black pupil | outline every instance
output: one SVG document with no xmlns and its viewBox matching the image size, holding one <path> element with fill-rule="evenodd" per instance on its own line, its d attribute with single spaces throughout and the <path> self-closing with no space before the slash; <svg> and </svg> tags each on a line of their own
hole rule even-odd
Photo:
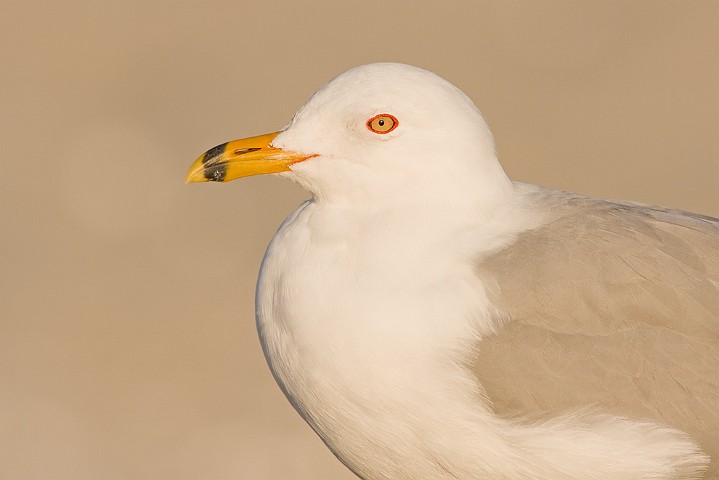
<svg viewBox="0 0 719 480">
<path fill-rule="evenodd" d="M 378 125 L 380 126 L 384 126 L 384 122 L 385 123 L 383 119 L 379 119 L 378 121 Z"/>
</svg>

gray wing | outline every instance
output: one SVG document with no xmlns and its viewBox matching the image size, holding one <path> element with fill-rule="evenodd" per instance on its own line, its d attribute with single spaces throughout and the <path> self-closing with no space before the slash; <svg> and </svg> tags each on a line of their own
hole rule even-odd
<svg viewBox="0 0 719 480">
<path fill-rule="evenodd" d="M 547 191 L 536 194 L 537 212 L 551 219 L 538 228 L 520 234 L 513 243 L 479 261 L 478 272 L 489 289 L 490 297 L 505 319 L 504 328 L 481 341 L 474 370 L 499 415 L 534 414 L 590 407 L 633 418 L 651 419 L 689 433 L 716 462 L 719 457 L 719 220 L 685 213 L 636 205 L 603 201 Z"/>
</svg>

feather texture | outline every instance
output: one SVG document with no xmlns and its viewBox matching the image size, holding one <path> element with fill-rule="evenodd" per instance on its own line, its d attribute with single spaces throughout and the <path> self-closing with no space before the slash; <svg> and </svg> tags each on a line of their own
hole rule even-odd
<svg viewBox="0 0 719 480">
<path fill-rule="evenodd" d="M 531 208 L 549 219 L 541 226 L 521 234 L 509 245 L 479 261 L 478 272 L 487 287 L 490 299 L 502 314 L 504 328 L 481 341 L 474 370 L 496 413 L 502 416 L 532 416 L 543 419 L 590 407 L 593 411 L 661 424 L 688 434 L 711 458 L 719 458 L 719 221 L 707 217 L 641 205 L 604 201 L 540 189 L 526 196 Z M 708 477 L 719 475 L 715 464 Z"/>
</svg>

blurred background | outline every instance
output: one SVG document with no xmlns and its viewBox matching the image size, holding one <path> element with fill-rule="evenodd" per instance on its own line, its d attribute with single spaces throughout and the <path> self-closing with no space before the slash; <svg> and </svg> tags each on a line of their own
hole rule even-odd
<svg viewBox="0 0 719 480">
<path fill-rule="evenodd" d="M 463 89 L 481 107 L 495 134 L 501 161 L 513 179 L 604 197 L 642 201 L 719 216 L 719 3 L 712 1 L 390 1 L 122 1 L 4 2 L 0 19 L 0 206 L 2 266 L 0 296 L 0 479 L 354 479 L 292 410 L 273 381 L 262 356 L 254 326 L 253 286 L 264 249 L 279 224 L 307 195 L 293 184 L 274 177 L 255 177 L 227 184 L 182 184 L 187 167 L 205 149 L 231 139 L 278 130 L 317 88 L 331 77 L 357 64 L 399 60 L 435 71 Z"/>
</svg>

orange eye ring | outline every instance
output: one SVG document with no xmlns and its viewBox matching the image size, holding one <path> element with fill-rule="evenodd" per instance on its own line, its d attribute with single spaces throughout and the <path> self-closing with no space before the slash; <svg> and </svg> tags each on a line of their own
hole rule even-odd
<svg viewBox="0 0 719 480">
<path fill-rule="evenodd" d="M 374 133 L 379 134 L 386 134 L 394 130 L 399 124 L 398 120 L 394 116 L 389 114 L 384 113 L 376 115 L 369 119 L 366 123 L 367 128 Z"/>
</svg>

